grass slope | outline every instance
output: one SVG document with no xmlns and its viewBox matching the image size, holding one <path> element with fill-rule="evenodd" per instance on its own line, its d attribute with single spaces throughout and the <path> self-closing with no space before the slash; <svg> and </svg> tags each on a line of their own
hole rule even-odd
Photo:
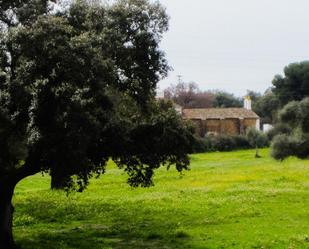
<svg viewBox="0 0 309 249">
<path fill-rule="evenodd" d="M 262 159 L 254 159 L 254 150 L 238 151 L 239 152 L 198 154 L 192 156 L 192 169 L 181 176 L 174 170 L 159 169 L 156 174 L 154 187 L 146 189 L 132 189 L 126 183 L 126 175 L 111 164 L 108 168 L 107 174 L 100 178 L 92 181 L 88 189 L 83 193 L 74 193 L 67 197 L 65 193 L 49 190 L 49 178 L 38 175 L 26 179 L 18 185 L 15 196 L 16 214 L 14 222 L 16 239 L 26 249 L 99 249 L 124 248 L 137 249 L 192 248 L 196 249 L 207 248 L 309 248 L 309 160 L 303 161 L 291 158 L 281 164 L 270 158 L 268 150 L 261 150 Z"/>
</svg>

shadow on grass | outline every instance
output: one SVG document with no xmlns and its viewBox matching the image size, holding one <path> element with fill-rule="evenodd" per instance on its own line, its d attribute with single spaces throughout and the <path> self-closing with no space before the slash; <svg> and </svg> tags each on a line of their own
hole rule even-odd
<svg viewBox="0 0 309 249">
<path fill-rule="evenodd" d="M 24 239 L 18 240 L 18 244 L 24 249 L 36 248 L 37 249 L 74 249 L 79 249 L 114 248 L 121 249 L 126 248 L 131 249 L 155 249 L 160 248 L 164 249 L 185 248 L 190 248 L 187 243 L 186 238 L 177 238 L 177 235 L 173 238 L 167 239 L 155 234 L 150 235 L 148 239 L 144 239 L 130 234 L 110 234 L 96 230 L 87 228 L 88 229 L 81 229 L 77 231 L 60 231 L 56 233 L 40 233 L 32 237 L 31 240 Z"/>
<path fill-rule="evenodd" d="M 28 201 L 21 203 L 17 206 L 17 217 L 15 229 L 17 243 L 24 249 L 111 249 L 140 249 L 155 249 L 160 248 L 164 249 L 189 248 L 191 239 L 189 235 L 179 227 L 177 216 L 182 214 L 177 214 L 177 210 L 162 210 L 154 205 L 133 202 L 126 205 L 113 205 L 105 202 L 89 203 L 89 205 L 74 203 L 61 203 L 59 207 L 56 203 L 51 203 L 38 198 L 31 201 L 32 206 Z M 18 216 L 23 216 L 26 212 L 31 218 L 26 224 L 22 219 L 18 220 Z M 28 214 L 29 210 L 31 210 L 31 214 Z"/>
</svg>

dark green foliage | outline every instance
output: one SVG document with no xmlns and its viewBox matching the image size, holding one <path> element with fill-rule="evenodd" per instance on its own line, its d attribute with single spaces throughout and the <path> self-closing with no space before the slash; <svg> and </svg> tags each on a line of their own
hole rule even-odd
<svg viewBox="0 0 309 249">
<path fill-rule="evenodd" d="M 256 158 L 260 158 L 259 152 L 258 148 L 265 147 L 269 145 L 269 143 L 267 135 L 262 132 L 257 130 L 253 128 L 250 128 L 247 132 L 247 136 L 249 144 L 254 148 L 256 148 L 256 152 L 255 156 Z"/>
<path fill-rule="evenodd" d="M 48 3 L 56 2 L 56 0 L 49 0 L 51 1 L 45 0 L 2 0 L 0 7 L 0 19 L 1 23 L 9 26 L 10 27 L 17 26 L 18 24 L 29 25 L 36 20 L 39 16 L 47 13 L 49 9 L 48 7 Z"/>
<path fill-rule="evenodd" d="M 299 141 L 297 138 L 284 134 L 280 134 L 275 137 L 272 143 L 272 151 L 271 153 L 272 157 L 273 157 L 278 160 L 282 160 L 286 158 L 287 155 L 292 156 L 296 156 L 296 151 L 298 150 L 299 146 Z"/>
<path fill-rule="evenodd" d="M 195 143 L 193 145 L 193 152 L 195 153 L 199 153 L 208 152 L 212 151 L 212 145 L 210 140 L 207 136 L 203 138 L 199 137 L 196 137 L 195 139 Z"/>
<path fill-rule="evenodd" d="M 192 145 L 194 142 L 193 133 L 193 129 L 187 125 L 182 123 L 181 118 L 175 111 L 171 103 L 163 101 L 153 105 L 152 111 L 144 121 L 134 124 L 126 124 L 126 136 L 125 133 L 121 142 L 121 147 L 115 150 L 113 158 L 117 165 L 121 168 L 125 168 L 125 171 L 130 175 L 129 182 L 131 186 L 148 186 L 152 184 L 153 170 L 159 168 L 162 164 L 168 167 L 174 163 L 178 172 L 184 169 L 188 169 L 189 161 L 187 153 L 192 151 Z"/>
<path fill-rule="evenodd" d="M 175 112 L 170 108 L 164 108 L 152 101 L 157 81 L 166 74 L 168 67 L 162 52 L 158 47 L 163 32 L 167 30 L 167 17 L 159 4 L 151 4 L 146 1 L 120 1 L 111 6 L 88 5 L 86 1 L 78 1 L 67 10 L 55 14 L 38 15 L 31 24 L 27 25 L 19 18 L 20 27 L 11 29 L 3 39 L 2 58 L 3 64 L 10 63 L 10 68 L 2 67 L 1 102 L 1 117 L 7 122 L 6 127 L 1 127 L 7 135 L 1 141 L 14 141 L 11 146 L 23 156 L 12 155 L 12 162 L 1 158 L 13 171 L 18 161 L 23 160 L 25 167 L 30 167 L 37 171 L 50 171 L 53 176 L 61 181 L 66 180 L 68 188 L 76 185 L 81 190 L 86 186 L 93 173 L 97 174 L 104 173 L 105 162 L 112 156 L 129 173 L 132 185 L 151 185 L 152 170 L 159 167 L 160 163 L 176 164 L 177 169 L 187 168 L 188 159 L 183 152 L 188 149 L 187 144 L 190 135 Z M 121 108 L 111 94 L 113 91 L 127 97 L 121 102 L 122 106 L 130 105 L 130 108 Z M 31 20 L 31 8 L 40 2 L 33 1 L 16 9 L 17 16 L 22 12 L 21 8 L 28 6 L 28 16 Z M 7 57 L 6 53 L 10 53 L 11 63 Z"/>
<path fill-rule="evenodd" d="M 291 64 L 284 68 L 284 77 L 280 75 L 275 76 L 274 80 L 272 82 L 274 86 L 272 90 L 275 95 L 277 96 L 280 101 L 281 106 L 282 106 L 293 100 L 297 101 L 301 100 L 309 95 L 309 64 L 308 60 L 303 62 Z"/>
<path fill-rule="evenodd" d="M 259 148 L 266 147 L 269 145 L 269 141 L 268 140 L 267 135 L 262 132 L 255 129 L 256 128 L 250 128 L 252 129 L 248 129 L 246 136 L 248 140 L 248 141 L 252 148 Z"/>
<path fill-rule="evenodd" d="M 284 108 L 278 113 L 280 122 L 287 124 L 292 127 L 295 128 L 297 125 L 298 127 L 298 123 L 300 120 L 301 116 L 301 112 L 299 104 L 299 102 L 295 101 L 291 101 L 291 102 L 284 106 Z"/>
<path fill-rule="evenodd" d="M 184 123 L 175 111 L 170 103 L 158 103 L 153 100 L 158 81 L 167 74 L 169 68 L 159 45 L 163 34 L 168 28 L 168 17 L 159 3 L 151 3 L 146 0 L 119 0 L 110 5 L 90 4 L 86 1 L 75 1 L 67 8 L 51 11 L 47 7 L 46 1 L 38 0 L 0 2 L 2 32 L 0 34 L 0 188 L 3 193 L 10 193 L 0 200 L 0 214 L 11 213 L 6 218 L 0 216 L 0 248 L 13 248 L 11 223 L 12 219 L 11 201 L 14 187 L 21 179 L 39 172 L 47 172 L 51 174 L 53 182 L 69 190 L 83 191 L 92 177 L 105 173 L 106 162 L 111 158 L 129 174 L 128 183 L 133 186 L 148 186 L 152 184 L 154 170 L 163 165 L 170 166 L 175 165 L 178 171 L 188 169 L 189 161 L 188 154 L 194 141 L 193 130 Z"/>
<path fill-rule="evenodd" d="M 255 145 L 250 144 L 248 137 L 249 136 L 239 135 L 227 135 L 223 134 L 221 135 L 211 136 L 207 136 L 203 138 L 198 138 L 194 141 L 196 141 L 194 145 L 193 151 L 197 153 L 205 152 L 222 151 L 230 151 L 244 149 L 248 149 L 255 148 Z M 267 147 L 269 144 L 267 137 L 263 134 L 259 133 L 262 138 L 263 136 L 263 143 L 259 143 L 258 146 L 259 148 Z"/>
<path fill-rule="evenodd" d="M 236 147 L 234 141 L 232 137 L 228 135 L 220 135 L 216 136 L 213 136 L 209 138 L 211 142 L 212 148 L 212 150 L 217 151 L 230 151 Z"/>
<path fill-rule="evenodd" d="M 276 136 L 280 134 L 284 134 L 288 135 L 292 133 L 292 128 L 290 128 L 287 124 L 281 123 L 276 124 L 271 130 L 270 130 L 266 133 L 268 137 L 268 138 L 270 141 Z"/>
<path fill-rule="evenodd" d="M 260 116 L 262 124 L 263 123 L 269 123 L 271 124 L 277 121 L 277 113 L 280 106 L 279 101 L 276 95 L 275 95 L 271 92 L 266 92 L 264 95 L 255 97 L 255 99 L 253 99 L 252 106 L 253 111 Z"/>
<path fill-rule="evenodd" d="M 248 140 L 248 137 L 243 135 L 236 135 L 232 136 L 232 137 L 234 141 L 235 147 L 238 149 L 247 149 L 251 148 L 250 144 Z M 263 145 L 263 146 L 260 147 L 267 147 Z"/>
<path fill-rule="evenodd" d="M 303 133 L 309 133 L 309 98 L 304 98 L 299 104 L 300 114 L 298 120 L 300 123 L 300 127 Z"/>
<path fill-rule="evenodd" d="M 279 114 L 280 122 L 289 125 L 290 129 L 292 129 L 291 133 L 287 135 L 279 135 L 275 137 L 272 143 L 272 154 L 275 159 L 282 160 L 289 156 L 296 156 L 300 158 L 307 158 L 309 155 L 309 106 L 309 98 L 306 98 L 301 101 L 293 101 L 289 103 L 281 110 Z"/>
<path fill-rule="evenodd" d="M 238 98 L 236 97 L 232 94 L 226 92 L 220 91 L 215 93 L 215 97 L 213 103 L 213 107 L 225 108 L 230 107 L 241 107 L 243 106 L 243 102 L 241 98 Z"/>
</svg>

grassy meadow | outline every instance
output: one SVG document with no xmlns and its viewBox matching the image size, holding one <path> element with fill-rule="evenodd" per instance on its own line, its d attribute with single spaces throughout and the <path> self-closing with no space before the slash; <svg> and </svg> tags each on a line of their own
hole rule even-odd
<svg viewBox="0 0 309 249">
<path fill-rule="evenodd" d="M 155 186 L 147 189 L 129 187 L 126 183 L 126 175 L 110 163 L 106 174 L 99 179 L 94 179 L 84 193 L 73 193 L 68 196 L 62 192 L 49 190 L 49 177 L 40 175 L 27 178 L 18 185 L 14 197 L 15 208 L 14 231 L 16 241 L 25 249 L 157 249 L 178 248 L 182 249 L 231 248 L 255 248 L 264 249 L 273 248 L 280 249 L 309 248 L 309 160 L 300 160 L 291 158 L 281 163 L 270 158 L 268 149 L 261 150 L 262 159 L 255 159 L 253 150 L 222 153 L 192 154 L 191 170 L 180 175 L 174 170 L 161 169 L 156 172 Z"/>
</svg>

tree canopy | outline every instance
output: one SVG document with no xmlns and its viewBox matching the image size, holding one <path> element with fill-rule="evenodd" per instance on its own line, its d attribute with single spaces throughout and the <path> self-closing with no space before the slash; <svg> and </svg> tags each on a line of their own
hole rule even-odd
<svg viewBox="0 0 309 249">
<path fill-rule="evenodd" d="M 278 99 L 276 95 L 272 92 L 270 91 L 266 91 L 265 94 L 257 97 L 252 102 L 252 108 L 261 118 L 261 122 L 264 123 L 269 123 L 273 124 L 277 121 L 277 117 L 278 109 L 280 108 L 280 104 Z"/>
<path fill-rule="evenodd" d="M 304 98 L 309 96 L 309 61 L 303 61 L 305 62 L 293 63 L 289 65 L 284 68 L 284 76 L 280 75 L 276 75 L 272 82 L 273 86 L 272 92 L 277 96 L 280 101 L 281 106 L 283 106 L 289 102 L 294 100 L 299 101 Z"/>
<path fill-rule="evenodd" d="M 157 3 L 151 3 L 146 0 L 120 0 L 111 5 L 90 4 L 84 0 L 76 1 L 67 8 L 53 8 L 50 1 L 36 0 L 2 1 L 0 5 L 1 30 L 0 51 L 0 248 L 14 248 L 12 233 L 12 211 L 11 199 L 16 184 L 23 178 L 41 171 L 50 173 L 55 181 L 69 189 L 84 190 L 92 176 L 104 173 L 107 160 L 111 158 L 129 174 L 128 183 L 134 186 L 151 186 L 154 170 L 162 164 L 168 166 L 175 164 L 178 171 L 188 168 L 189 162 L 187 153 L 191 150 L 193 131 L 184 123 L 168 102 L 156 103 L 154 99 L 157 82 L 168 73 L 169 68 L 163 52 L 158 48 L 163 34 L 168 29 L 168 18 L 163 7 Z"/>
<path fill-rule="evenodd" d="M 232 94 L 224 91 L 218 91 L 214 93 L 215 96 L 213 104 L 213 107 L 223 108 L 234 107 L 243 107 L 243 102 L 241 98 L 236 97 Z"/>
<path fill-rule="evenodd" d="M 164 94 L 167 99 L 170 99 L 184 108 L 209 108 L 213 107 L 217 108 L 238 107 L 243 107 L 242 99 L 236 97 L 232 94 L 222 91 L 204 91 L 200 90 L 197 84 L 193 82 L 188 83 L 182 82 L 177 83 L 179 84 L 173 85 L 173 84 L 165 90 Z"/>
</svg>

